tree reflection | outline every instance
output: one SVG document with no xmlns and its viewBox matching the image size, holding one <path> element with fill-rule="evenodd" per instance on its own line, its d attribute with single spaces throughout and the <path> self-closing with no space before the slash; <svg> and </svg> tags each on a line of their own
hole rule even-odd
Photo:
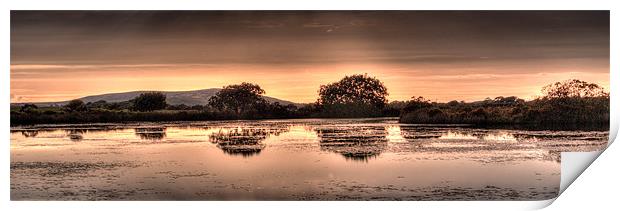
<svg viewBox="0 0 620 211">
<path fill-rule="evenodd" d="M 320 137 L 320 146 L 321 150 L 337 153 L 343 155 L 347 160 L 356 161 L 362 161 L 367 162 L 369 159 L 374 158 L 387 149 L 387 132 L 384 127 L 364 126 L 359 127 L 326 128 L 316 129 L 319 139 Z"/>
<path fill-rule="evenodd" d="M 261 142 L 271 135 L 278 135 L 286 130 L 282 128 L 271 129 L 263 128 L 222 128 L 217 132 L 213 133 L 209 136 L 211 141 L 216 144 L 218 148 L 222 149 L 224 153 L 232 155 L 240 155 L 244 157 L 250 157 L 258 154 L 265 148 L 265 144 Z"/>
<path fill-rule="evenodd" d="M 39 132 L 38 130 L 23 130 L 25 131 L 21 131 L 21 134 L 25 137 L 29 138 L 33 138 L 37 136 Z"/>
<path fill-rule="evenodd" d="M 83 133 L 87 132 L 86 131 L 85 129 L 68 129 L 70 130 L 65 130 L 66 134 L 67 132 L 67 138 L 68 136 L 71 141 L 81 141 L 83 138 Z"/>
<path fill-rule="evenodd" d="M 166 136 L 166 128 L 164 127 L 149 127 L 147 128 L 136 128 L 134 129 L 135 133 L 140 139 L 147 140 L 161 140 L 165 138 Z"/>
<path fill-rule="evenodd" d="M 265 146 L 264 144 L 257 144 L 255 145 L 218 145 L 219 148 L 225 153 L 231 155 L 240 155 L 244 157 L 250 157 L 259 154 Z"/>
</svg>

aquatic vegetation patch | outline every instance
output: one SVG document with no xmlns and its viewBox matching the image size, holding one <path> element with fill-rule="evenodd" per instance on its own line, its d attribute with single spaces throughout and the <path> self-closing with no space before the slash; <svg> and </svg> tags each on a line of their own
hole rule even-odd
<svg viewBox="0 0 620 211">
<path fill-rule="evenodd" d="M 166 136 L 166 128 L 164 127 L 140 127 L 134 129 L 136 135 L 142 139 L 147 140 L 161 140 L 165 138 Z"/>
<path fill-rule="evenodd" d="M 261 142 L 271 135 L 278 135 L 283 132 L 283 129 L 275 128 L 244 128 L 239 127 L 235 128 L 223 128 L 216 132 L 209 135 L 211 142 L 216 144 L 218 148 L 222 149 L 225 153 L 234 155 L 251 156 L 260 153 L 260 151 L 264 149 L 266 145 Z"/>
<path fill-rule="evenodd" d="M 321 150 L 337 153 L 343 155 L 347 160 L 360 161 L 366 161 L 377 156 L 382 152 L 386 150 L 387 146 L 389 132 L 382 126 L 366 125 L 360 124 L 362 125 L 345 126 L 339 125 L 317 128 L 315 130 L 319 138 L 319 143 Z"/>
<path fill-rule="evenodd" d="M 337 153 L 343 155 L 346 159 L 356 161 L 366 161 L 370 158 L 374 158 L 386 150 L 388 146 L 387 142 L 370 142 L 366 143 L 360 142 L 329 142 L 327 143 L 320 143 L 321 150 L 326 151 Z"/>
</svg>

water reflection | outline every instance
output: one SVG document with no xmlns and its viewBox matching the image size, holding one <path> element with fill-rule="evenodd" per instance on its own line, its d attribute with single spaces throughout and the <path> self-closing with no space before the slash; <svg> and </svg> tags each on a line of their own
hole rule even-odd
<svg viewBox="0 0 620 211">
<path fill-rule="evenodd" d="M 469 134 L 460 132 L 456 132 L 448 131 L 447 133 L 440 135 L 442 136 L 437 137 L 437 139 L 448 140 L 476 140 L 480 138 L 472 134 Z"/>
<path fill-rule="evenodd" d="M 393 126 L 386 126 L 385 129 L 387 131 L 387 135 L 386 138 L 387 138 L 389 142 L 395 143 L 399 143 L 406 142 L 406 140 L 402 134 L 401 129 L 401 127 L 397 125 Z"/>
<path fill-rule="evenodd" d="M 320 139 L 320 146 L 321 150 L 337 153 L 343 155 L 347 160 L 367 162 L 370 158 L 375 158 L 387 148 L 388 134 L 385 127 L 371 126 L 354 126 L 350 127 L 345 127 L 323 128 L 316 129 L 317 134 Z"/>
<path fill-rule="evenodd" d="M 37 136 L 39 132 L 38 130 L 23 130 L 25 131 L 21 131 L 21 134 L 25 137 L 29 138 L 33 138 Z"/>
<path fill-rule="evenodd" d="M 262 141 L 271 135 L 278 135 L 286 130 L 279 128 L 272 129 L 264 128 L 244 128 L 238 127 L 236 128 L 221 128 L 216 132 L 209 134 L 210 141 L 214 143 L 227 154 L 234 155 L 241 155 L 244 157 L 250 157 L 259 154 L 266 146 Z"/>
<path fill-rule="evenodd" d="M 143 127 L 139 128 L 134 128 L 134 132 L 140 139 L 147 140 L 153 140 L 155 141 L 164 139 L 166 136 L 166 128 L 164 127 Z"/>
<path fill-rule="evenodd" d="M 475 140 L 494 141 L 503 143 L 514 142 L 518 141 L 517 137 L 513 133 L 509 133 L 504 131 L 495 132 L 485 131 L 474 132 L 470 131 L 457 132 L 449 131 L 441 135 L 436 139 L 445 140 Z"/>
<path fill-rule="evenodd" d="M 324 142 L 320 143 L 320 149 L 326 151 L 337 153 L 343 155 L 347 160 L 358 161 L 363 161 L 367 162 L 370 158 L 375 158 L 381 153 L 386 150 L 387 146 L 387 142 L 374 142 L 376 141 L 366 142 L 359 141 L 355 142 Z"/>
<path fill-rule="evenodd" d="M 534 131 L 474 128 L 462 126 L 444 126 L 399 124 L 395 121 L 378 121 L 346 119 L 314 119 L 308 120 L 233 121 L 145 123 L 109 125 L 63 125 L 11 128 L 11 198 L 17 200 L 107 200 L 249 200 L 409 200 L 476 199 L 505 200 L 509 199 L 540 200 L 556 196 L 560 177 L 560 151 L 591 151 L 605 149 L 609 133 L 598 131 Z"/>
<path fill-rule="evenodd" d="M 318 137 L 312 126 L 306 125 L 291 125 L 286 127 L 286 131 L 280 134 L 274 136 L 270 136 L 266 141 L 266 143 L 278 145 L 285 144 L 314 144 L 318 142 Z"/>
<path fill-rule="evenodd" d="M 138 125 L 75 125 L 41 126 L 21 128 L 11 128 L 12 145 L 23 147 L 37 146 L 42 147 L 50 147 L 63 146 L 57 140 L 62 139 L 66 141 L 81 141 L 81 148 L 99 144 L 107 144 L 111 141 L 145 143 L 139 140 L 169 140 L 164 143 L 190 143 L 211 142 L 226 154 L 248 156 L 257 155 L 267 147 L 305 151 L 317 149 L 342 155 L 348 160 L 361 160 L 366 161 L 379 155 L 384 152 L 431 152 L 437 154 L 438 159 L 442 159 L 441 153 L 478 153 L 492 151 L 509 151 L 537 149 L 551 151 L 591 151 L 603 148 L 607 142 L 608 132 L 594 131 L 531 131 L 490 129 L 459 126 L 412 125 L 393 123 L 358 122 L 350 120 L 288 120 L 284 121 L 246 121 L 210 122 L 195 124 L 175 123 Z M 151 144 L 162 144 L 165 142 L 147 142 Z M 104 140 L 96 142 L 92 140 Z"/>
<path fill-rule="evenodd" d="M 65 130 L 66 134 L 67 132 L 67 138 L 68 136 L 71 141 L 79 141 L 83 140 L 83 135 L 81 135 L 87 131 L 83 129 L 68 129 L 70 130 Z"/>
<path fill-rule="evenodd" d="M 437 130 L 437 128 L 424 127 L 416 126 L 400 126 L 401 135 L 404 139 L 408 140 L 425 139 L 429 139 L 438 138 L 442 136 L 442 135 L 441 131 Z"/>
<path fill-rule="evenodd" d="M 500 141 L 505 143 L 506 142 L 516 142 L 517 140 L 517 139 L 513 134 L 505 132 L 502 132 L 498 133 L 491 133 L 487 134 L 482 137 L 483 140 L 492 141 Z"/>
</svg>

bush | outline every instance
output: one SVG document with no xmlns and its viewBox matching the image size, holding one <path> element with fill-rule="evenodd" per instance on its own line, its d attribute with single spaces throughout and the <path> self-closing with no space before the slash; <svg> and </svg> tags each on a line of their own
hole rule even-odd
<svg viewBox="0 0 620 211">
<path fill-rule="evenodd" d="M 77 111 L 83 111 L 87 110 L 87 108 L 83 101 L 78 99 L 74 99 L 76 100 L 71 100 L 68 104 L 64 106 L 66 110 L 74 112 Z"/>
<path fill-rule="evenodd" d="M 38 111 L 38 106 L 37 106 L 34 104 L 29 104 L 28 103 L 24 104 L 20 109 L 20 112 L 27 113 L 37 113 Z"/>
<path fill-rule="evenodd" d="M 132 105 L 132 109 L 136 111 L 150 111 L 162 109 L 166 108 L 166 95 L 160 92 L 146 92 L 148 93 L 143 93 L 141 94 L 137 97 L 132 100 L 131 101 Z"/>
</svg>

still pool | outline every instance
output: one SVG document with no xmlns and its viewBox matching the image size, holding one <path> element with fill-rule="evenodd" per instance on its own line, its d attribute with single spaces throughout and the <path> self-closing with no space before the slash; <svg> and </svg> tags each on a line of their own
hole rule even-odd
<svg viewBox="0 0 620 211">
<path fill-rule="evenodd" d="M 602 150 L 607 146 L 608 131 L 568 131 L 493 129 L 475 128 L 465 125 L 423 125 L 399 124 L 394 118 L 373 118 L 369 119 L 320 119 L 143 123 L 123 124 L 45 125 L 11 128 L 11 200 L 18 200 L 540 200 L 554 198 L 558 193 L 560 182 L 560 152 Z"/>
</svg>

